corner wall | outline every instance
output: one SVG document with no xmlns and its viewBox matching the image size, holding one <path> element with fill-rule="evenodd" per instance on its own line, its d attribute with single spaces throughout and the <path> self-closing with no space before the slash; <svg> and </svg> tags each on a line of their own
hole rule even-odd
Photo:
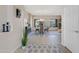
<svg viewBox="0 0 79 59">
<path fill-rule="evenodd" d="M 11 6 L 7 5 L 2 6 L 1 4 L 0 9 L 0 28 L 2 28 L 1 24 L 2 26 L 2 24 L 7 22 L 7 20 L 10 24 L 11 26 L 11 31 L 9 32 L 4 32 L 4 33 L 0 31 L 0 52 L 14 52 L 17 48 L 21 46 L 21 41 L 24 27 L 24 19 L 28 17 L 25 15 L 25 11 L 23 10 L 23 6 L 16 6 L 16 5 L 14 6 L 10 5 Z M 21 18 L 16 18 L 16 8 L 20 9 L 22 14 L 21 13 Z"/>
</svg>

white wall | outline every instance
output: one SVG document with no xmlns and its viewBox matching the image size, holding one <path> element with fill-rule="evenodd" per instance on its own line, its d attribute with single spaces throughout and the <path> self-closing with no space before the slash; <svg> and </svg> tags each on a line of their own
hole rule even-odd
<svg viewBox="0 0 79 59">
<path fill-rule="evenodd" d="M 3 9 L 3 6 L 0 6 L 0 32 L 2 32 L 2 28 L 1 28 L 3 23 L 6 23 L 7 14 L 6 16 L 7 12 L 5 11 L 6 7 L 5 5 Z M 3 19 L 4 19 L 4 20 L 3 21 Z"/>
<path fill-rule="evenodd" d="M 0 29 L 2 24 L 2 23 L 6 23 L 7 21 L 10 22 L 11 27 L 11 31 L 9 32 L 3 32 L 5 33 L 1 32 L 0 33 L 0 52 L 14 52 L 17 48 L 21 46 L 21 41 L 23 32 L 24 24 L 24 19 L 27 18 L 25 14 L 28 14 L 24 12 L 26 11 L 23 10 L 23 6 L 10 6 L 4 5 L 6 6 L 0 6 Z M 16 8 L 20 9 L 22 14 L 21 13 L 21 18 L 16 18 Z"/>
<path fill-rule="evenodd" d="M 66 6 L 64 10 L 64 29 L 63 34 L 64 32 L 64 39 L 62 40 L 62 44 L 72 51 L 73 52 L 79 52 L 79 46 L 78 48 L 79 42 L 79 37 L 74 34 L 74 30 L 78 27 L 79 27 L 79 26 L 77 26 L 75 27 L 76 24 L 79 23 L 79 22 L 76 21 L 79 20 L 79 6 Z M 75 22 L 77 23 L 74 23 Z"/>
</svg>

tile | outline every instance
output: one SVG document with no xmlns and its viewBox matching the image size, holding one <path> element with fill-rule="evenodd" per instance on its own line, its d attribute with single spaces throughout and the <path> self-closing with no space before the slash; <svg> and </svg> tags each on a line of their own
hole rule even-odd
<svg viewBox="0 0 79 59">
<path fill-rule="evenodd" d="M 52 50 L 48 49 L 47 48 L 46 53 L 50 53 L 51 51 Z"/>
<path fill-rule="evenodd" d="M 52 52 L 53 53 L 57 53 L 57 51 L 53 49 Z"/>
<path fill-rule="evenodd" d="M 40 49 L 40 53 L 44 53 L 44 49 Z"/>
<path fill-rule="evenodd" d="M 28 53 L 32 53 L 32 51 L 34 50 L 30 49 L 29 48 Z"/>
<path fill-rule="evenodd" d="M 34 53 L 38 53 L 38 49 L 36 49 L 35 48 Z"/>
<path fill-rule="evenodd" d="M 28 37 L 29 41 L 28 39 L 28 45 L 25 50 L 24 50 L 20 48 L 19 47 L 16 51 L 16 53 L 25 53 L 23 52 L 30 53 L 59 53 L 64 52 L 64 49 L 66 53 L 66 49 L 62 48 L 61 43 L 61 37 L 60 39 L 61 33 L 54 31 L 50 31 L 52 32 L 47 32 L 42 35 L 41 35 L 38 33 L 33 32 L 29 33 Z"/>
</svg>

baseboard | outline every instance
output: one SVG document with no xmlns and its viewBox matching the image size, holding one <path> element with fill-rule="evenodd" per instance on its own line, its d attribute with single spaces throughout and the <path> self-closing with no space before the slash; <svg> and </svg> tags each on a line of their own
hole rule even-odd
<svg viewBox="0 0 79 59">
<path fill-rule="evenodd" d="M 15 53 L 17 49 L 21 47 L 22 46 L 18 46 L 12 53 Z"/>
<path fill-rule="evenodd" d="M 65 46 L 65 49 L 70 53 L 72 53 L 72 51 L 68 48 Z"/>
</svg>

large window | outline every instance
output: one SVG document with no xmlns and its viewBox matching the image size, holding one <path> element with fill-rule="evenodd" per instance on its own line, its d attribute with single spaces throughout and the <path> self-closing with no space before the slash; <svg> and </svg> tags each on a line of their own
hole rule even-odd
<svg viewBox="0 0 79 59">
<path fill-rule="evenodd" d="M 49 20 L 43 21 L 43 26 L 46 27 L 57 27 L 57 20 L 55 19 L 51 20 Z M 38 19 L 34 19 L 34 27 L 40 27 L 40 20 Z"/>
<path fill-rule="evenodd" d="M 36 27 L 36 20 L 38 19 L 34 19 L 34 27 Z"/>
<path fill-rule="evenodd" d="M 56 20 L 50 20 L 50 27 L 56 27 Z"/>
<path fill-rule="evenodd" d="M 38 20 L 36 20 L 36 24 L 35 22 L 36 27 L 40 27 L 40 21 Z"/>
<path fill-rule="evenodd" d="M 34 27 L 39 27 L 40 25 L 38 24 L 40 24 L 38 19 L 34 19 Z"/>
</svg>

